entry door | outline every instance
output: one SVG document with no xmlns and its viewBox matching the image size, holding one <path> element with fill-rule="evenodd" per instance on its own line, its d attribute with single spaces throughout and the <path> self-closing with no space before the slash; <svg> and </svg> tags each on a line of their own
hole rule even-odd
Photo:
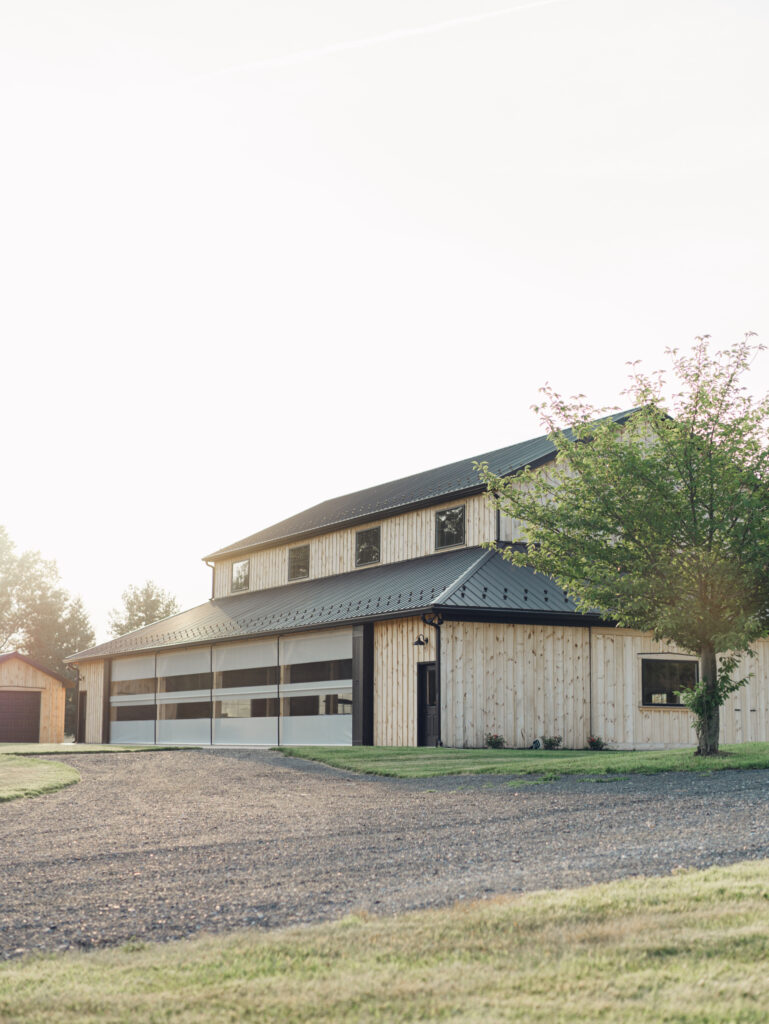
<svg viewBox="0 0 769 1024">
<path fill-rule="evenodd" d="M 78 715 L 77 738 L 77 742 L 85 744 L 87 697 L 87 691 L 81 691 L 78 695 Z"/>
<path fill-rule="evenodd" d="M 418 697 L 418 746 L 440 746 L 440 699 L 439 686 L 435 662 L 424 662 L 417 665 L 418 671 L 417 687 Z"/>
</svg>

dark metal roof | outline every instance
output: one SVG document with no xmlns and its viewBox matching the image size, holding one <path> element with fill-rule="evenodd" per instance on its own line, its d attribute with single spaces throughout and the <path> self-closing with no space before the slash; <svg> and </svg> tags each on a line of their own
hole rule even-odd
<svg viewBox="0 0 769 1024">
<path fill-rule="evenodd" d="M 552 459 L 556 448 L 547 434 L 536 438 L 430 470 L 325 501 L 269 527 L 205 556 L 208 561 L 279 543 L 284 543 L 330 529 L 368 520 L 440 500 L 483 491 L 474 462 L 487 462 L 491 471 L 500 476 L 507 476 L 531 465 L 536 465 Z M 619 420 L 630 415 L 631 410 L 616 414 L 612 418 Z"/>
<path fill-rule="evenodd" d="M 177 647 L 295 631 L 438 610 L 451 614 L 477 613 L 576 616 L 575 606 L 553 582 L 527 568 L 511 566 L 498 552 L 475 548 L 464 549 L 255 592 L 216 599 L 73 656 L 67 661 L 79 661 Z"/>
<path fill-rule="evenodd" d="M 75 685 L 74 680 L 63 675 L 27 656 L 16 651 L 13 651 L 0 655 L 0 664 L 10 659 L 15 658 L 24 662 L 44 674 L 60 682 L 66 687 L 71 687 Z"/>
</svg>

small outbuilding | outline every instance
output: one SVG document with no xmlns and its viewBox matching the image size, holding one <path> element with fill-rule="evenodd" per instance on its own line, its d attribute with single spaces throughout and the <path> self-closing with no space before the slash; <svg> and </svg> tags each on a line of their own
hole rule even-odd
<svg viewBox="0 0 769 1024">
<path fill-rule="evenodd" d="M 73 681 L 45 667 L 19 652 L 10 652 L 0 655 L 0 742 L 24 742 L 61 743 L 64 737 L 65 705 L 66 688 L 77 685 Z"/>
</svg>

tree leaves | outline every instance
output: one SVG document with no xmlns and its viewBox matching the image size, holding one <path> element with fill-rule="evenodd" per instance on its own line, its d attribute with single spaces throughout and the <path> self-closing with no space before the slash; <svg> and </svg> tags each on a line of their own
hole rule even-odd
<svg viewBox="0 0 769 1024">
<path fill-rule="evenodd" d="M 142 586 L 131 585 L 122 594 L 123 607 L 112 610 L 109 616 L 109 624 L 113 636 L 120 636 L 174 614 L 179 611 L 179 604 L 175 597 L 158 586 L 152 581 L 148 581 Z"/>
</svg>

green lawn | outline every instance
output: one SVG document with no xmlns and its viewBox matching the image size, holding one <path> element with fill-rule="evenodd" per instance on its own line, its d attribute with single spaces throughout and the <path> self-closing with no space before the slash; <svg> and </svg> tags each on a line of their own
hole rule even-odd
<svg viewBox="0 0 769 1024">
<path fill-rule="evenodd" d="M 0 1019 L 6 1024 L 77 1024 L 235 1022 L 346 1024 L 373 1022 L 458 1021 L 481 1024 L 499 1021 L 630 1024 L 666 1021 L 678 1024 L 766 1024 L 769 996 L 769 861 L 760 861 L 701 872 L 682 872 L 664 878 L 633 880 L 575 890 L 537 893 L 385 918 L 356 915 L 332 924 L 262 933 L 256 930 L 158 945 L 130 944 L 118 950 L 30 957 L 0 965 Z"/>
<path fill-rule="evenodd" d="M 0 802 L 51 792 L 80 781 L 80 774 L 72 767 L 57 762 L 3 754 L 0 758 Z"/>
<path fill-rule="evenodd" d="M 710 772 L 715 770 L 769 768 L 769 743 L 746 743 L 722 747 L 724 757 L 704 758 L 696 756 L 693 749 L 649 751 L 555 751 L 535 750 L 381 747 L 279 747 L 283 754 L 318 761 L 336 767 L 361 772 L 404 778 L 417 778 L 461 774 L 504 774 L 529 775 L 550 780 L 562 775 L 623 775 L 636 773 L 651 774 L 670 771 Z"/>
</svg>

